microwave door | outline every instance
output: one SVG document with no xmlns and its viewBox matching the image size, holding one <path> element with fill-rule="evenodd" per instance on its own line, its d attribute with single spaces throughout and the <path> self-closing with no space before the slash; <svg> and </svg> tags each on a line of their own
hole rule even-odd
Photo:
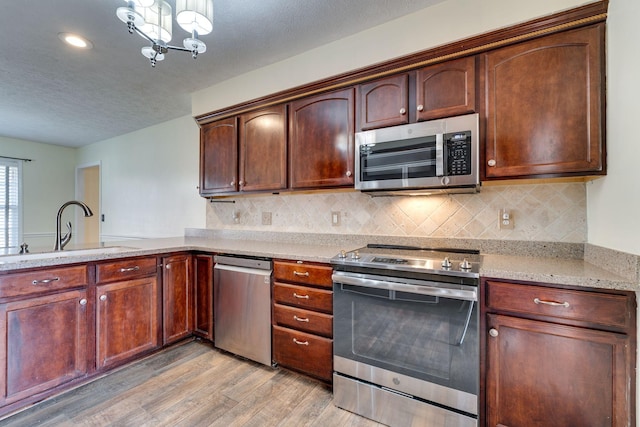
<svg viewBox="0 0 640 427">
<path fill-rule="evenodd" d="M 444 150 L 444 145 L 443 134 L 437 134 L 436 137 L 436 176 L 441 178 L 444 174 L 444 157 L 445 159 Z"/>
</svg>

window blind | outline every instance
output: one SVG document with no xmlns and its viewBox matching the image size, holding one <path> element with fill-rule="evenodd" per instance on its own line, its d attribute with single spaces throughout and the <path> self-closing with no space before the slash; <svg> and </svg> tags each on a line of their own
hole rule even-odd
<svg viewBox="0 0 640 427">
<path fill-rule="evenodd" d="M 5 248 L 18 247 L 20 237 L 21 217 L 20 213 L 21 205 L 21 162 L 13 160 L 6 160 L 0 159 L 0 248 Z"/>
</svg>

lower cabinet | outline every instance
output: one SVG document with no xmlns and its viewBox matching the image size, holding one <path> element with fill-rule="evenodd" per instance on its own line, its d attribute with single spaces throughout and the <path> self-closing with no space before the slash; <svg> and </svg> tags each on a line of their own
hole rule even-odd
<svg viewBox="0 0 640 427">
<path fill-rule="evenodd" d="M 196 254 L 193 258 L 195 278 L 194 277 L 193 326 L 193 331 L 195 335 L 208 340 L 213 341 L 213 332 L 214 328 L 213 319 L 213 255 L 205 254 Z"/>
<path fill-rule="evenodd" d="M 273 315 L 273 360 L 279 365 L 299 371 L 327 382 L 332 382 L 333 360 L 333 319 L 331 267 L 327 265 L 297 261 L 274 261 Z"/>
<path fill-rule="evenodd" d="M 486 296 L 486 425 L 509 427 L 534 425 L 595 427 L 635 425 L 635 416 L 632 409 L 635 385 L 635 302 L 632 294 L 581 291 L 552 288 L 536 284 L 510 283 L 486 279 L 483 284 Z"/>
<path fill-rule="evenodd" d="M 190 254 L 181 254 L 162 258 L 163 272 L 163 344 L 170 344 L 191 335 L 192 329 L 192 259 Z"/>
<path fill-rule="evenodd" d="M 3 365 L 0 369 L 0 405 L 8 404 L 50 389 L 85 375 L 88 371 L 88 362 L 87 341 L 90 312 L 88 308 L 87 293 L 86 289 L 66 291 L 51 295 L 41 296 L 0 305 L 0 354 Z"/>
<path fill-rule="evenodd" d="M 101 268 L 107 273 L 102 275 L 116 281 L 104 284 L 99 284 L 96 288 L 96 362 L 98 369 L 106 369 L 131 359 L 138 355 L 160 347 L 159 294 L 159 284 L 157 274 L 157 262 L 155 258 L 129 260 L 97 266 L 97 277 L 101 278 Z"/>
</svg>

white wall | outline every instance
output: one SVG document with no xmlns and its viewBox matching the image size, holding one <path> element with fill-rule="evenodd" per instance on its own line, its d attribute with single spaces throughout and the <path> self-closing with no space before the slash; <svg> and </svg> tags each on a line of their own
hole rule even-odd
<svg viewBox="0 0 640 427">
<path fill-rule="evenodd" d="M 0 137 L 0 155 L 13 157 L 33 159 L 33 162 L 23 162 L 23 238 L 31 247 L 38 246 L 49 246 L 53 249 L 56 224 L 56 215 L 59 208 L 63 203 L 74 198 L 76 153 L 75 149 L 4 137 Z"/>
<path fill-rule="evenodd" d="M 78 149 L 78 164 L 101 163 L 101 193 L 102 212 L 105 216 L 101 231 L 102 240 L 116 240 L 130 238 L 144 238 L 182 236 L 185 228 L 204 228 L 207 202 L 198 195 L 199 129 L 192 117 L 187 116 L 87 146 Z"/>
<path fill-rule="evenodd" d="M 609 14 L 607 22 L 608 55 L 607 74 L 607 130 L 608 174 L 605 178 L 594 181 L 587 186 L 588 204 L 588 238 L 590 243 L 640 255 L 640 184 L 638 160 L 640 156 L 640 137 L 638 133 L 638 121 L 640 117 L 640 105 L 637 98 L 640 94 L 640 33 L 640 0 L 611 0 L 609 7 Z"/>
</svg>

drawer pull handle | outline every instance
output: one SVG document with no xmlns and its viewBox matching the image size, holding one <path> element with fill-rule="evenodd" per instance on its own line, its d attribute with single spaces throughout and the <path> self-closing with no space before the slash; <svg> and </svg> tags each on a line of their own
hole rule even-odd
<svg viewBox="0 0 640 427">
<path fill-rule="evenodd" d="M 567 308 L 571 305 L 567 302 L 560 303 L 558 302 L 541 300 L 538 298 L 534 298 L 534 300 L 533 300 L 535 304 L 541 304 L 553 306 L 561 306 Z"/>
<path fill-rule="evenodd" d="M 139 266 L 133 266 L 135 267 L 126 268 L 122 268 L 119 270 L 121 273 L 130 272 L 139 271 Z"/>
<path fill-rule="evenodd" d="M 293 295 L 295 298 L 302 299 L 309 299 L 309 295 L 298 295 L 298 294 L 294 292 Z"/>
<path fill-rule="evenodd" d="M 309 277 L 309 273 L 308 271 L 303 273 L 299 272 L 294 270 L 293 273 L 296 276 Z"/>
<path fill-rule="evenodd" d="M 309 320 L 308 318 L 302 318 L 295 315 L 293 316 L 294 320 L 295 320 L 299 322 L 307 322 L 308 324 Z"/>
<path fill-rule="evenodd" d="M 293 342 L 298 345 L 304 345 L 308 346 L 309 344 L 309 342 L 307 341 L 299 341 L 295 338 L 293 338 Z"/>
<path fill-rule="evenodd" d="M 61 279 L 58 277 L 53 278 L 40 280 L 33 280 L 32 283 L 34 285 L 38 285 L 47 284 L 55 281 L 59 281 L 60 280 Z"/>
</svg>

